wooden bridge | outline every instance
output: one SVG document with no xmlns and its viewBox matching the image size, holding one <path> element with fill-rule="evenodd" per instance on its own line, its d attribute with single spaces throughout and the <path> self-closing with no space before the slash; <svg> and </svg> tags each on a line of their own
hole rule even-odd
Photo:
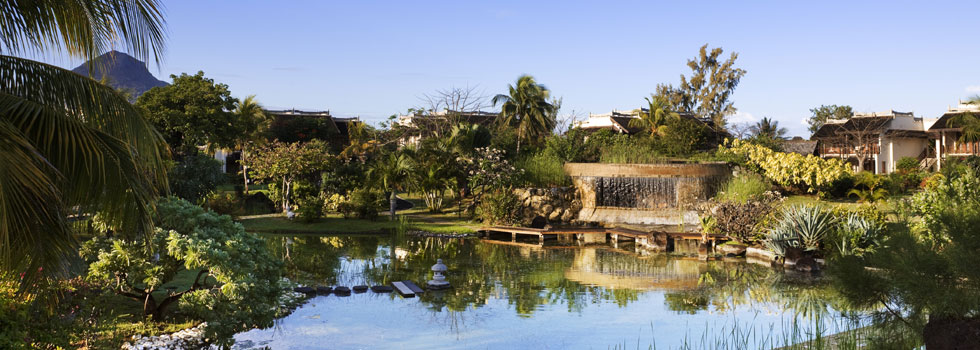
<svg viewBox="0 0 980 350">
<path fill-rule="evenodd" d="M 570 227 L 548 228 L 534 228 L 503 226 L 486 226 L 478 230 L 492 240 L 493 236 L 510 235 L 510 242 L 516 243 L 522 237 L 527 238 L 536 237 L 539 245 L 544 245 L 546 240 L 570 241 L 575 240 L 587 243 L 612 243 L 614 247 L 620 242 L 632 242 L 665 251 L 671 251 L 676 244 L 682 241 L 699 241 L 699 251 L 703 245 L 706 252 L 711 250 L 715 245 L 717 241 L 727 241 L 732 239 L 726 235 L 720 234 L 704 234 L 697 232 L 645 231 L 623 228 L 604 228 Z"/>
</svg>

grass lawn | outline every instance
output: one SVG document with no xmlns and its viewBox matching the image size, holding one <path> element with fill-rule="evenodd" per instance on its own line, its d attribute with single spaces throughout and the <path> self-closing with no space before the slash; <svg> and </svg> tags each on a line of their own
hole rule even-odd
<svg viewBox="0 0 980 350">
<path fill-rule="evenodd" d="M 800 205 L 822 205 L 832 207 L 842 207 L 848 209 L 855 209 L 864 205 L 869 205 L 866 203 L 860 203 L 855 200 L 843 199 L 833 199 L 827 200 L 818 198 L 816 195 L 794 195 L 787 197 L 783 203 L 783 206 Z M 894 210 L 893 203 L 889 201 L 880 201 L 874 204 L 877 209 L 884 212 L 889 213 Z"/>
<path fill-rule="evenodd" d="M 385 216 L 380 216 L 375 220 L 353 219 L 345 219 L 338 214 L 331 214 L 313 223 L 306 223 L 297 219 L 291 220 L 287 219 L 281 214 L 266 215 L 247 217 L 237 219 L 248 231 L 259 233 L 299 233 L 328 234 L 375 233 L 394 229 L 399 226 L 399 221 L 391 221 Z M 477 225 L 469 223 L 467 219 L 457 217 L 452 214 L 404 213 L 409 217 L 409 230 L 419 230 L 437 233 L 474 233 Z"/>
</svg>

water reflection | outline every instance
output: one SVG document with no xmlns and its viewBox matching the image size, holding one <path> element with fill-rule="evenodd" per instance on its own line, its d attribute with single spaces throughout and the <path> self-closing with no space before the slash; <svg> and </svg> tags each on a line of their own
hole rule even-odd
<svg viewBox="0 0 980 350">
<path fill-rule="evenodd" d="M 454 287 L 445 291 L 424 293 L 417 299 L 404 299 L 394 294 L 367 294 L 348 297 L 318 297 L 282 321 L 278 338 L 272 331 L 252 331 L 235 337 L 241 340 L 265 339 L 274 348 L 289 348 L 286 333 L 311 341 L 328 340 L 339 348 L 394 344 L 392 339 L 360 340 L 375 332 L 426 334 L 440 347 L 493 347 L 522 344 L 513 338 L 545 331 L 566 334 L 567 341 L 586 342 L 602 348 L 636 337 L 644 327 L 650 344 L 676 341 L 691 330 L 686 325 L 762 319 L 765 327 L 794 318 L 820 319 L 835 315 L 843 306 L 822 281 L 809 277 L 788 275 L 770 268 L 733 261 L 701 261 L 658 254 L 644 255 L 634 253 L 631 246 L 616 250 L 610 247 L 524 247 L 495 244 L 471 239 L 408 238 L 392 235 L 349 237 L 301 236 L 267 236 L 271 249 L 285 260 L 288 277 L 305 285 L 380 285 L 403 279 L 422 282 L 431 278 L 430 268 L 440 257 L 449 268 L 447 279 Z"/>
</svg>

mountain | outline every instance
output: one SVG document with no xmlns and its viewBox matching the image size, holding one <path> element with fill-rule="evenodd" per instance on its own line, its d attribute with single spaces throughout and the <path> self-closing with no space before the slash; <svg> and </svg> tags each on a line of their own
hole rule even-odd
<svg viewBox="0 0 980 350">
<path fill-rule="evenodd" d="M 170 85 L 157 79 L 148 71 L 145 63 L 125 53 L 117 51 L 110 51 L 73 69 L 75 73 L 98 80 L 106 79 L 108 85 L 118 90 L 122 90 L 131 95 L 129 100 L 134 101 L 141 94 L 154 87 Z M 90 67 L 93 71 L 90 76 Z"/>
</svg>

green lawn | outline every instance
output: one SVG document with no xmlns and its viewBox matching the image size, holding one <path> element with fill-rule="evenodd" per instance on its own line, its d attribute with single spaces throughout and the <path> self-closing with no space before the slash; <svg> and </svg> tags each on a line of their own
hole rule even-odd
<svg viewBox="0 0 980 350">
<path fill-rule="evenodd" d="M 860 203 L 855 200 L 843 199 L 832 199 L 828 200 L 819 198 L 815 195 L 791 195 L 785 199 L 782 206 L 799 205 L 823 205 L 833 207 L 841 207 L 849 209 L 855 209 L 860 206 L 867 205 L 867 203 Z M 879 210 L 886 212 L 890 212 L 894 209 L 893 204 L 889 201 L 881 201 L 874 204 Z"/>
<path fill-rule="evenodd" d="M 245 217 L 238 220 L 248 231 L 259 233 L 342 234 L 387 232 L 398 227 L 399 221 L 391 221 L 385 216 L 380 216 L 375 220 L 353 219 L 345 219 L 338 214 L 331 214 L 313 223 L 305 223 L 298 219 L 290 220 L 279 214 L 272 214 L 260 216 Z M 459 218 L 452 214 L 438 214 L 417 213 L 413 214 L 398 214 L 409 216 L 409 230 L 419 230 L 437 233 L 470 233 L 475 232 L 476 224 L 471 224 L 464 218 Z"/>
</svg>

